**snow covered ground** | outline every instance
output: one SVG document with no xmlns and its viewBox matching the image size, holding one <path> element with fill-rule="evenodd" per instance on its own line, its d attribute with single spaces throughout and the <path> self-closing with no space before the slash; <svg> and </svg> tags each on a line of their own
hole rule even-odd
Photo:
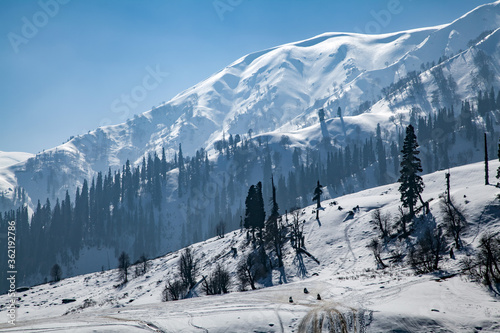
<svg viewBox="0 0 500 333">
<path fill-rule="evenodd" d="M 170 302 L 161 302 L 161 295 L 165 282 L 173 279 L 177 271 L 179 252 L 173 252 L 151 261 L 151 267 L 145 275 L 131 279 L 125 286 L 119 286 L 118 272 L 114 270 L 73 277 L 56 283 L 40 285 L 19 293 L 16 325 L 7 324 L 7 295 L 0 296 L 0 332 L 259 332 L 319 332 L 320 322 L 342 317 L 353 332 L 500 332 L 500 299 L 494 297 L 483 287 L 457 275 L 460 259 L 473 253 L 481 234 L 486 231 L 500 232 L 500 202 L 497 196 L 500 190 L 494 186 L 484 186 L 484 163 L 476 163 L 451 169 L 451 193 L 456 203 L 465 211 L 469 224 L 463 238 L 465 250 L 455 252 L 456 260 L 445 256 L 439 273 L 416 275 L 405 265 L 390 263 L 390 251 L 399 245 L 394 241 L 383 251 L 382 257 L 391 267 L 377 270 L 371 251 L 365 246 L 377 233 L 370 221 L 373 210 L 377 208 L 396 217 L 399 204 L 398 184 L 383 186 L 348 195 L 323 202 L 319 220 L 316 220 L 313 205 L 300 212 L 300 219 L 304 220 L 305 248 L 316 260 L 304 254 L 296 254 L 288 242 L 285 251 L 285 269 L 281 272 L 274 269 L 272 278 L 261 282 L 272 286 L 254 291 L 238 292 L 235 275 L 237 263 L 244 254 L 251 251 L 252 245 L 247 243 L 245 234 L 234 230 L 221 239 L 213 238 L 191 246 L 201 266 L 199 277 L 208 275 L 219 262 L 231 271 L 233 282 L 230 293 L 222 296 L 205 296 L 197 289 L 200 297 Z M 424 176 L 425 187 L 423 200 L 433 199 L 430 203 L 432 217 L 415 223 L 416 230 L 422 230 L 433 221 L 441 224 L 440 197 L 445 191 L 445 170 Z M 490 175 L 494 175 L 499 162 L 490 161 Z M 72 303 L 62 304 L 62 299 L 75 299 Z M 359 205 L 359 211 L 349 214 L 350 209 Z M 235 256 L 232 247 L 238 249 Z"/>
<path fill-rule="evenodd" d="M 14 165 L 25 161 L 30 158 L 34 156 L 33 154 L 21 152 L 6 152 L 0 151 L 0 189 L 10 193 L 16 185 L 16 181 L 14 172 L 9 168 Z"/>
<path fill-rule="evenodd" d="M 4 200 L 9 199 L 15 200 L 14 195 L 14 191 L 18 184 L 18 180 L 16 177 L 14 170 L 16 166 L 21 164 L 30 158 L 34 156 L 33 154 L 21 152 L 6 152 L 0 151 L 0 211 L 4 211 L 12 207 L 12 204 L 10 200 Z"/>
</svg>

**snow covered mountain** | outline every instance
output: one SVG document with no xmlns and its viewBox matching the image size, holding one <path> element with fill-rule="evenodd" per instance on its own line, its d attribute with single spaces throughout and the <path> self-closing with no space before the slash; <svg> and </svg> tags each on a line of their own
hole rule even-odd
<svg viewBox="0 0 500 333">
<path fill-rule="evenodd" d="M 304 230 L 306 253 L 295 253 L 288 240 L 284 249 L 284 270 L 274 269 L 271 275 L 258 281 L 259 290 L 240 292 L 236 277 L 237 265 L 254 248 L 244 232 L 236 231 L 226 234 L 224 238 L 212 238 L 191 246 L 195 258 L 200 264 L 198 279 L 209 275 L 218 263 L 227 268 L 233 281 L 229 294 L 218 296 L 204 296 L 201 286 L 194 288 L 199 297 L 163 303 L 161 299 L 164 284 L 176 278 L 180 250 L 152 260 L 147 273 L 136 277 L 132 274 L 129 282 L 121 286 L 117 269 L 73 277 L 55 283 L 39 285 L 19 292 L 16 327 L 7 322 L 6 307 L 8 295 L 0 295 L 0 331 L 5 332 L 91 332 L 197 332 L 325 332 L 345 319 L 348 332 L 497 332 L 500 328 L 500 308 L 498 301 L 486 288 L 459 275 L 461 259 L 474 255 L 481 236 L 486 232 L 500 232 L 498 187 L 484 185 L 484 167 L 482 162 L 451 169 L 451 196 L 467 217 L 468 226 L 462 235 L 463 249 L 455 252 L 455 258 L 444 255 L 438 273 L 417 275 L 405 265 L 407 257 L 401 263 L 394 259 L 394 254 L 399 252 L 407 256 L 409 243 L 422 236 L 424 230 L 443 223 L 442 199 L 445 188 L 445 172 L 441 171 L 424 176 L 424 200 L 430 200 L 430 214 L 419 216 L 413 226 L 414 231 L 409 239 L 401 241 L 394 238 L 382 249 L 382 259 L 390 268 L 377 269 L 373 254 L 365 245 L 379 233 L 371 222 L 374 210 L 379 209 L 395 218 L 398 214 L 399 195 L 397 183 L 374 188 L 323 202 L 319 220 L 315 218 L 314 207 L 310 206 L 298 211 Z M 490 161 L 490 174 L 500 166 L 499 161 Z M 348 211 L 357 206 L 360 210 Z"/>
<path fill-rule="evenodd" d="M 9 199 L 16 197 L 17 193 L 15 194 L 17 181 L 13 166 L 24 162 L 30 158 L 34 157 L 34 155 L 29 153 L 19 152 L 4 152 L 0 151 L 0 194 L 1 192 L 0 201 L 0 210 L 4 210 L 12 208 L 12 201 Z"/>
<path fill-rule="evenodd" d="M 245 134 L 251 129 L 254 133 L 292 131 L 309 126 L 317 121 L 317 109 L 325 108 L 327 118 L 336 116 L 338 106 L 345 115 L 380 113 L 386 120 L 407 119 L 410 109 L 418 107 L 426 114 L 476 96 L 478 89 L 500 88 L 499 42 L 500 2 L 481 6 L 449 24 L 433 27 L 380 35 L 366 35 L 351 33 L 328 33 L 303 41 L 287 44 L 244 56 L 204 81 L 181 93 L 165 104 L 121 124 L 99 128 L 86 134 L 73 138 L 63 145 L 48 150 L 8 169 L 16 177 L 3 177 L 0 186 L 2 191 L 19 186 L 26 190 L 30 207 L 39 199 L 62 197 L 67 189 L 72 193 L 84 178 L 90 179 L 98 171 L 106 171 L 108 167 L 119 168 L 129 159 L 137 164 L 146 153 L 166 148 L 170 160 L 181 142 L 185 154 L 192 156 L 201 147 L 211 150 L 215 141 L 221 139 L 224 133 Z M 420 84 L 408 83 L 384 95 L 383 89 L 395 84 L 412 71 L 423 72 L 418 75 Z M 446 87 L 456 88 L 451 96 Z"/>
</svg>

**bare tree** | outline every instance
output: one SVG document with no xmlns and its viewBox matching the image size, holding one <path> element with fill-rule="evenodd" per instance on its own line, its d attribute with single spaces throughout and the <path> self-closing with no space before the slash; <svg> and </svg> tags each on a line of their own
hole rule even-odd
<svg viewBox="0 0 500 333">
<path fill-rule="evenodd" d="M 443 216 L 444 226 L 448 235 L 453 238 L 455 245 L 456 249 L 460 250 L 462 246 L 460 236 L 463 231 L 467 226 L 467 222 L 465 217 L 461 209 L 454 205 L 453 200 L 452 199 L 448 200 L 443 200 L 441 203 L 441 209 Z"/>
<path fill-rule="evenodd" d="M 390 226 L 389 224 L 390 216 L 389 214 L 383 214 L 379 208 L 375 209 L 372 214 L 372 218 L 371 222 L 380 230 L 381 234 L 381 239 L 387 239 Z"/>
<path fill-rule="evenodd" d="M 61 280 L 62 273 L 62 269 L 57 263 L 52 266 L 50 274 L 51 274 L 52 280 L 53 282 L 57 282 Z"/>
<path fill-rule="evenodd" d="M 445 251 L 446 245 L 445 240 L 440 227 L 435 230 L 427 229 L 423 237 L 419 240 L 414 248 L 410 250 L 409 256 L 410 258 L 410 264 L 417 273 L 426 273 L 434 271 L 439 268 L 439 262 L 441 258 L 441 254 Z"/>
<path fill-rule="evenodd" d="M 226 227 L 226 223 L 222 220 L 217 224 L 216 229 L 216 233 L 219 238 L 224 238 Z"/>
<path fill-rule="evenodd" d="M 168 281 L 165 285 L 164 289 L 162 293 L 162 301 L 169 301 L 169 300 L 173 301 L 181 299 L 186 289 L 183 283 L 180 279 L 177 279 L 172 282 L 173 281 Z"/>
<path fill-rule="evenodd" d="M 462 260 L 463 270 L 471 276 L 471 277 L 487 286 L 498 294 L 500 289 L 500 236 L 489 233 L 485 233 L 481 238 L 479 243 L 478 252 L 475 258 L 467 258 Z"/>
<path fill-rule="evenodd" d="M 245 290 L 246 286 L 250 285 L 251 289 L 254 290 L 256 289 L 255 284 L 257 262 L 256 264 L 255 256 L 251 255 L 248 255 L 240 261 L 237 270 L 237 277 L 240 283 L 241 290 Z"/>
<path fill-rule="evenodd" d="M 408 234 L 407 233 L 407 224 L 409 219 L 409 215 L 406 214 L 401 206 L 399 206 L 398 209 L 398 215 L 396 218 L 396 225 L 400 226 L 401 232 L 404 235 Z"/>
<path fill-rule="evenodd" d="M 211 295 L 227 293 L 230 285 L 230 275 L 228 271 L 219 264 L 217 264 L 216 268 L 211 274 L 211 275 L 203 280 L 203 289 L 207 295 Z"/>
<path fill-rule="evenodd" d="M 373 238 L 370 242 L 367 247 L 372 250 L 373 253 L 378 266 L 383 269 L 387 267 L 381 258 L 381 251 L 382 247 L 378 239 L 377 238 Z"/>
<path fill-rule="evenodd" d="M 128 269 L 130 266 L 130 259 L 128 255 L 123 250 L 118 259 L 118 267 L 120 275 L 120 276 L 123 280 L 123 284 L 128 282 Z"/>
<path fill-rule="evenodd" d="M 297 250 L 304 246 L 303 241 L 303 223 L 300 222 L 300 212 L 301 211 L 297 210 L 292 213 L 293 221 L 291 225 L 291 235 L 292 243 L 293 247 Z"/>
<path fill-rule="evenodd" d="M 147 257 L 143 254 L 142 254 L 139 259 L 136 263 L 135 268 L 135 275 L 137 276 L 141 276 L 145 274 L 146 274 L 147 270 L 148 270 L 149 264 Z"/>
<path fill-rule="evenodd" d="M 178 267 L 180 276 L 185 286 L 190 289 L 193 288 L 196 283 L 196 276 L 198 272 L 198 267 L 197 263 L 194 258 L 192 250 L 188 246 L 181 254 L 179 261 L 179 265 Z"/>
</svg>

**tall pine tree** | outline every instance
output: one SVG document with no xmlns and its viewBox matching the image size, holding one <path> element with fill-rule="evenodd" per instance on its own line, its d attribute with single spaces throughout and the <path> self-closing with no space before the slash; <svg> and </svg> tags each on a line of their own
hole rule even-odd
<svg viewBox="0 0 500 333">
<path fill-rule="evenodd" d="M 497 169 L 496 179 L 497 178 L 500 182 L 500 165 Z M 499 139 L 497 155 L 500 162 L 500 139 Z M 497 186 L 499 186 L 500 184 L 499 182 L 497 182 Z M 500 96 L 500 92 L 499 90 L 499 94 Z"/>
<path fill-rule="evenodd" d="M 376 146 L 378 162 L 379 170 L 379 183 L 381 184 L 385 184 L 386 180 L 387 167 L 386 160 L 386 154 L 381 135 L 381 129 L 380 124 L 377 124 L 376 135 Z"/>
<path fill-rule="evenodd" d="M 317 205 L 316 214 L 316 219 L 320 218 L 319 217 L 319 210 L 317 209 L 321 208 L 321 196 L 323 193 L 322 187 L 323 187 L 318 180 L 317 183 L 317 185 L 314 191 L 313 201 L 316 201 Z"/>
<path fill-rule="evenodd" d="M 485 156 L 484 154 L 485 172 L 485 185 L 489 185 L 489 173 L 488 156 L 487 137 L 486 133 L 484 133 L 484 148 Z"/>
<path fill-rule="evenodd" d="M 263 197 L 262 190 L 262 183 L 260 182 L 259 181 L 256 187 L 256 205 L 255 224 L 256 228 L 260 231 L 261 239 L 262 237 L 262 229 L 264 228 L 265 220 L 265 210 Z"/>
<path fill-rule="evenodd" d="M 410 124 L 406 129 L 406 136 L 403 144 L 402 157 L 399 182 L 401 183 L 399 190 L 401 194 L 401 199 L 403 206 L 409 208 L 409 216 L 411 219 L 414 215 L 414 206 L 418 199 L 424 188 L 424 184 L 422 179 L 417 173 L 422 172 L 421 161 L 417 156 L 419 155 L 417 139 L 414 131 L 414 127 Z"/>
<path fill-rule="evenodd" d="M 183 196 L 186 190 L 185 187 L 185 182 L 186 174 L 185 176 L 186 171 L 185 170 L 184 161 L 181 144 L 179 143 L 178 165 L 178 171 L 179 169 L 178 176 L 178 196 L 181 197 Z"/>
<path fill-rule="evenodd" d="M 270 201 L 271 205 L 271 212 L 269 217 L 266 223 L 266 239 L 272 242 L 275 248 L 276 253 L 278 260 L 278 267 L 283 267 L 282 252 L 282 246 L 283 242 L 282 235 L 282 229 L 278 220 L 279 220 L 280 216 L 279 211 L 279 206 L 277 202 L 276 189 L 274 183 L 273 177 L 271 177 L 272 189 L 272 196 Z"/>
<path fill-rule="evenodd" d="M 251 229 L 253 238 L 255 241 L 255 230 L 263 231 L 262 230 L 264 227 L 265 216 L 264 203 L 262 195 L 262 183 L 260 182 L 256 185 L 252 185 L 249 189 L 247 197 L 245 201 L 246 210 L 244 224 L 245 228 Z M 261 235 L 262 238 L 262 232 Z"/>
</svg>

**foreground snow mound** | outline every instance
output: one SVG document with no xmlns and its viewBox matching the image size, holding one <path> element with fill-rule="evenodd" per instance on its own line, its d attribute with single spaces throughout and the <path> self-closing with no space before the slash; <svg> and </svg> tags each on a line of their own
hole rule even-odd
<svg viewBox="0 0 500 333">
<path fill-rule="evenodd" d="M 395 239 L 382 252 L 382 258 L 389 267 L 385 269 L 377 269 L 373 255 L 366 245 L 377 233 L 370 222 L 373 211 L 379 207 L 386 214 L 397 215 L 399 203 L 398 184 L 392 184 L 325 201 L 317 221 L 313 205 L 297 212 L 304 223 L 305 251 L 298 253 L 287 243 L 285 247 L 284 269 L 274 269 L 270 275 L 257 281 L 258 290 L 240 292 L 236 277 L 237 265 L 244 256 L 253 250 L 252 241 L 247 239 L 246 232 L 234 231 L 219 239 L 215 238 L 191 246 L 200 267 L 198 281 L 211 273 L 218 263 L 229 270 L 233 282 L 228 295 L 205 297 L 201 287 L 195 288 L 191 295 L 199 297 L 161 303 L 162 291 L 165 284 L 176 277 L 180 250 L 150 261 L 150 266 L 147 274 L 131 278 L 127 284 L 121 285 L 116 269 L 70 278 L 56 283 L 40 285 L 18 293 L 17 321 L 15 327 L 7 323 L 7 295 L 0 296 L 2 306 L 0 330 L 4 332 L 37 332 L 41 331 L 62 332 L 135 332 L 139 331 L 168 332 L 365 332 L 469 332 L 473 331 L 494 332 L 500 330 L 500 302 L 484 288 L 457 274 L 460 269 L 459 260 L 473 253 L 479 238 L 485 231 L 500 232 L 499 188 L 484 185 L 484 163 L 476 163 L 451 169 L 451 195 L 466 214 L 469 225 L 463 237 L 464 250 L 455 252 L 456 259 L 444 258 L 438 273 L 417 276 L 406 264 L 390 261 L 394 254 L 389 251 L 403 245 Z M 424 200 L 430 200 L 430 215 L 417 219 L 413 226 L 415 235 L 433 221 L 438 224 L 443 220 L 439 200 L 445 189 L 445 172 L 441 171 L 423 177 L 426 187 L 423 194 Z M 490 175 L 499 166 L 499 162 L 490 162 Z"/>
</svg>

